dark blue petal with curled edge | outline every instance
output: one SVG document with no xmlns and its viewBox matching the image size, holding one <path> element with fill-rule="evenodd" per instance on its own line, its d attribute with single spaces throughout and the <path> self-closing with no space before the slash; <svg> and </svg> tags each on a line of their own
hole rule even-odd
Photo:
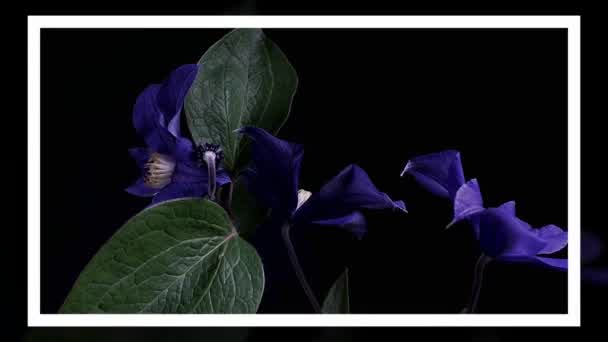
<svg viewBox="0 0 608 342">
<path fill-rule="evenodd" d="M 170 75 L 160 86 L 157 97 L 158 110 L 163 114 L 168 131 L 175 136 L 180 136 L 180 114 L 182 110 L 185 98 L 198 72 L 198 64 L 187 64 L 179 67 L 173 71 Z"/>
<path fill-rule="evenodd" d="M 480 248 L 487 255 L 500 260 L 512 262 L 530 262 L 558 269 L 567 269 L 567 259 L 559 259 L 543 256 L 549 254 L 557 252 L 567 246 L 567 233 L 557 226 L 551 225 L 536 229 L 514 215 L 514 202 L 510 202 L 500 207 L 487 209 L 477 214 L 475 222 L 478 226 Z"/>
<path fill-rule="evenodd" d="M 353 234 L 357 239 L 361 239 L 365 234 L 367 232 L 366 227 L 366 220 L 362 213 L 358 211 L 355 211 L 346 215 L 334 218 L 330 218 L 309 222 L 312 224 L 323 226 L 327 226 L 344 230 L 349 232 Z"/>
<path fill-rule="evenodd" d="M 418 182 L 430 192 L 437 196 L 442 197 L 447 199 L 451 199 L 455 196 L 456 192 L 465 181 L 459 152 L 454 150 L 440 151 L 442 152 L 433 153 L 416 157 L 408 161 L 401 175 L 408 174 L 412 175 Z"/>
<path fill-rule="evenodd" d="M 401 211 L 405 211 L 405 204 L 401 201 L 394 201 L 386 194 L 378 190 L 372 182 L 364 170 L 356 165 L 349 165 L 320 189 L 320 191 L 313 193 L 311 197 L 295 212 L 292 219 L 294 223 L 302 223 L 320 222 L 348 216 L 361 209 L 393 209 Z M 353 226 L 351 231 L 356 235 L 360 234 L 360 227 Z"/>
<path fill-rule="evenodd" d="M 533 256 L 537 254 L 544 248 L 546 244 L 527 224 L 505 210 L 498 208 L 491 208 L 485 210 L 479 214 L 479 238 L 480 246 L 484 254 L 495 258 L 501 255 L 510 255 Z"/>
<path fill-rule="evenodd" d="M 180 113 L 183 106 L 183 100 L 192 83 L 197 71 L 197 66 L 194 64 L 182 66 L 172 72 L 170 76 L 161 84 L 153 84 L 147 87 L 138 97 L 135 104 L 133 112 L 133 120 L 134 126 L 138 134 L 143 137 L 148 147 L 155 152 L 166 154 L 170 154 L 175 143 L 175 137 L 179 136 L 179 123 Z"/>
<path fill-rule="evenodd" d="M 564 231 L 560 228 L 554 225 L 549 225 L 536 229 L 530 228 L 538 234 L 538 236 L 546 242 L 546 245 L 539 252 L 539 254 L 551 254 L 559 251 L 565 247 L 568 243 L 568 233 Z"/>
<path fill-rule="evenodd" d="M 460 221 L 485 210 L 483 206 L 483 201 L 478 182 L 476 179 L 472 179 L 460 187 L 456 193 L 454 199 L 454 219 L 447 225 L 449 227 Z"/>
<path fill-rule="evenodd" d="M 162 113 L 158 112 L 156 101 L 157 96 L 160 85 L 154 84 L 144 89 L 136 100 L 133 112 L 133 124 L 138 134 L 142 137 L 149 148 L 159 153 L 168 154 L 172 146 L 172 141 L 166 139 L 166 135 L 161 131 L 165 130 Z"/>
<path fill-rule="evenodd" d="M 194 146 L 192 142 L 188 138 L 177 136 L 175 140 L 174 149 L 173 147 L 172 156 L 177 160 L 186 163 L 193 164 L 193 166 L 196 162 L 196 157 L 194 153 Z"/>
<path fill-rule="evenodd" d="M 299 144 L 288 142 L 275 137 L 262 129 L 254 127 L 244 127 L 236 131 L 251 138 L 252 154 L 251 166 L 243 174 L 247 179 L 247 183 L 252 193 L 266 206 L 273 209 L 274 214 L 280 213 L 287 219 L 297 207 L 297 195 L 299 179 L 300 166 L 303 155 L 303 146 Z"/>
</svg>

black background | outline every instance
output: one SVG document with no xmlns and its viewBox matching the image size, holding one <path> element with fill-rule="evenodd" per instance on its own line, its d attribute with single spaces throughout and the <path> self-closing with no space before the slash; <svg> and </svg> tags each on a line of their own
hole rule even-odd
<svg viewBox="0 0 608 342">
<path fill-rule="evenodd" d="M 319 295 L 327 289 L 336 269 L 320 272 L 328 264 L 348 263 L 351 269 L 352 307 L 355 313 L 457 313 L 467 301 L 477 251 L 468 226 L 462 225 L 446 232 L 443 228 L 450 218 L 450 204 L 429 196 L 410 179 L 398 177 L 406 161 L 413 156 L 449 148 L 461 150 L 466 178 L 478 178 L 487 205 L 496 206 L 511 199 L 518 202 L 518 215 L 535 226 L 553 223 L 566 228 L 567 103 L 566 88 L 566 31 L 557 30 L 268 30 L 266 34 L 280 46 L 298 72 L 299 83 L 290 118 L 278 136 L 306 145 L 300 185 L 313 192 L 351 162 L 363 167 L 381 190 L 405 202 L 411 214 L 368 213 L 370 234 L 359 243 L 340 233 L 312 231 L 304 233 L 302 246 L 313 246 L 315 254 L 304 264 Z M 149 83 L 160 83 L 174 67 L 193 62 L 228 30 L 42 30 L 42 312 L 56 313 L 76 278 L 95 252 L 126 220 L 147 205 L 148 200 L 131 196 L 123 191 L 139 174 L 126 149 L 143 144 L 132 127 L 131 112 L 136 96 Z M 566 312 L 566 274 L 531 267 L 493 264 L 488 269 L 480 304 L 480 312 Z M 284 294 L 286 307 L 262 303 L 262 312 L 309 310 L 297 285 Z"/>
</svg>

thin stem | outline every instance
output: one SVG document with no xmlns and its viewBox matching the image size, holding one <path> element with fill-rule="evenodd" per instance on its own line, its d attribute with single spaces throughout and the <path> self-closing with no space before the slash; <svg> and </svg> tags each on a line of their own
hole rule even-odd
<svg viewBox="0 0 608 342">
<path fill-rule="evenodd" d="M 478 302 L 483 281 L 483 276 L 486 265 L 492 260 L 492 258 L 482 253 L 478 259 L 475 266 L 471 297 L 470 298 L 469 305 L 460 312 L 463 313 L 475 313 L 477 310 Z"/>
<path fill-rule="evenodd" d="M 217 190 L 219 201 L 220 204 L 228 214 L 228 215 L 232 217 L 231 206 L 232 197 L 234 180 L 231 180 L 231 182 L 221 187 Z"/>
<path fill-rule="evenodd" d="M 235 183 L 232 182 L 228 183 L 228 189 L 226 189 L 225 199 L 225 203 L 224 207 L 226 211 L 227 211 L 230 216 L 231 212 L 231 208 L 232 198 L 234 188 L 234 184 Z"/>
<path fill-rule="evenodd" d="M 321 313 L 321 308 L 307 280 L 301 267 L 296 253 L 293 245 L 290 238 L 290 226 L 287 222 L 281 228 L 282 232 L 282 236 L 287 250 L 290 261 L 298 279 L 315 312 L 317 313 Z"/>
</svg>

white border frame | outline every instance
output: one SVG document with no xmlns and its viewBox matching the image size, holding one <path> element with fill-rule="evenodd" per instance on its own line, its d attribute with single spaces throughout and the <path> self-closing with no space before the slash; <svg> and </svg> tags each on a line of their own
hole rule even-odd
<svg viewBox="0 0 608 342">
<path fill-rule="evenodd" d="M 28 326 L 580 326 L 580 119 L 580 16 L 28 16 L 28 23 Z M 264 314 L 211 314 L 207 315 L 177 314 L 40 314 L 40 29 L 45 28 L 232 28 L 237 27 L 282 28 L 564 28 L 568 30 L 568 227 L 569 235 L 568 314 L 361 314 L 339 315 L 292 314 L 286 315 Z"/>
</svg>

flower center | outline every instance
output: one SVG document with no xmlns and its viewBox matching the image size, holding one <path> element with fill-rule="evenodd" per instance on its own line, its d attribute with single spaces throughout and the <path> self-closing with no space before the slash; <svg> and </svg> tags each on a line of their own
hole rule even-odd
<svg viewBox="0 0 608 342">
<path fill-rule="evenodd" d="M 175 161 L 169 156 L 153 152 L 150 156 L 147 162 L 144 166 L 145 173 L 144 174 L 144 181 L 146 185 L 152 188 L 158 189 L 162 188 L 171 182 L 172 175 L 175 169 Z"/>
<path fill-rule="evenodd" d="M 203 165 L 208 164 L 214 159 L 216 166 L 220 163 L 223 158 L 223 151 L 218 144 L 206 143 L 202 144 L 196 146 L 195 151 L 198 164 L 202 167 Z"/>
<path fill-rule="evenodd" d="M 311 197 L 312 193 L 303 189 L 299 189 L 298 192 L 297 196 L 298 200 L 296 210 L 298 209 Z"/>
</svg>

